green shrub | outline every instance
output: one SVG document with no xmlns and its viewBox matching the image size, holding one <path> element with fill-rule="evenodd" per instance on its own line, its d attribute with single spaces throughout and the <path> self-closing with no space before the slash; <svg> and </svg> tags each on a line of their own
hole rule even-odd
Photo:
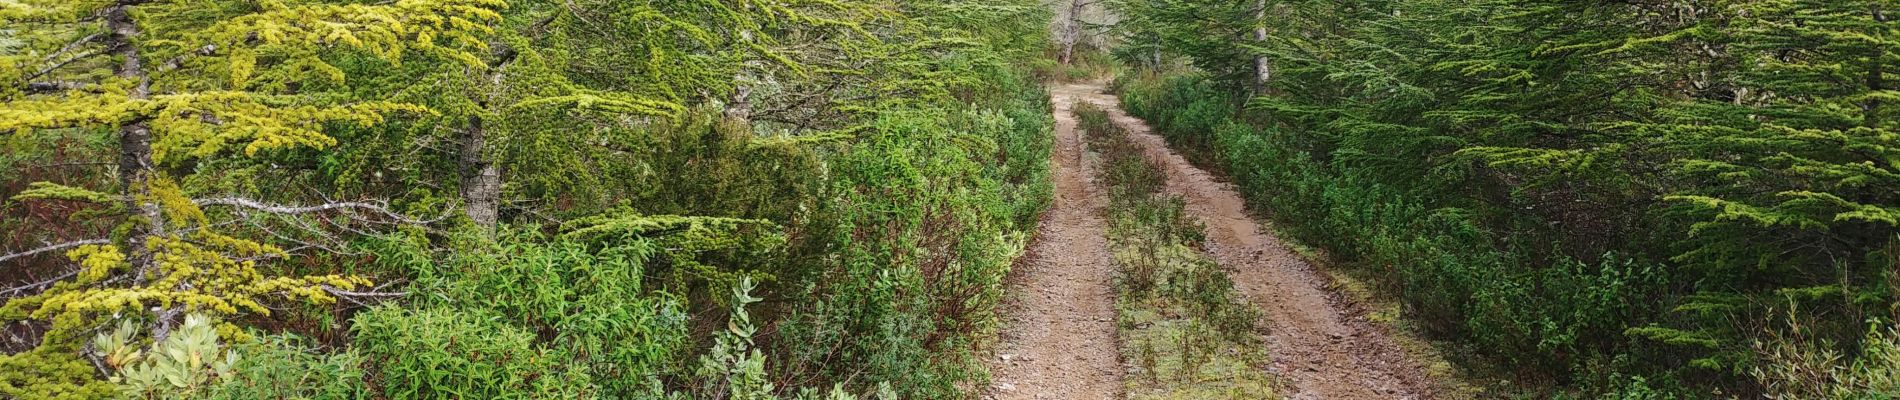
<svg viewBox="0 0 1900 400">
<path fill-rule="evenodd" d="M 1053 185 L 1050 180 L 1050 159 L 1053 148 L 1050 134 L 1053 124 L 1050 101 L 1035 86 L 1020 86 L 1016 99 L 1002 106 L 1002 115 L 989 119 L 996 126 L 983 135 L 994 138 L 997 144 L 995 158 L 1001 162 L 985 163 L 986 175 L 996 177 L 1004 183 L 1004 203 L 1014 206 L 1010 214 L 1016 230 L 1033 230 L 1043 210 L 1047 209 L 1053 198 Z"/>
<path fill-rule="evenodd" d="M 307 347 L 300 338 L 292 336 L 266 336 L 250 342 L 232 346 L 241 356 L 233 366 L 231 375 L 209 391 L 205 398 L 216 400 L 286 399 L 339 400 L 360 399 L 372 397 L 367 386 L 364 358 L 352 349 L 326 354 Z"/>
<path fill-rule="evenodd" d="M 506 323 L 491 314 L 464 313 L 442 308 L 408 309 L 384 306 L 360 314 L 354 319 L 355 347 L 373 367 L 372 385 L 390 399 L 438 399 L 461 398 L 526 399 L 588 398 L 601 395 L 583 368 L 571 365 L 548 350 L 536 345 L 534 334 Z"/>
<path fill-rule="evenodd" d="M 738 234 L 767 247 L 773 241 L 768 230 L 756 230 L 738 220 L 605 214 L 596 218 L 574 220 L 569 236 L 551 237 L 536 232 L 503 231 L 494 239 L 466 235 L 457 240 L 459 250 L 442 255 L 442 259 L 408 264 L 418 278 L 410 290 L 431 295 L 419 299 L 426 305 L 491 317 L 532 334 L 533 342 L 563 366 L 586 372 L 606 397 L 636 397 L 663 393 L 662 379 L 685 372 L 682 357 L 687 345 L 687 319 L 681 299 L 647 284 L 650 265 L 693 261 L 696 250 L 717 251 L 721 246 L 739 243 Z M 394 254 L 414 253 L 416 244 L 389 241 L 382 252 Z"/>
<path fill-rule="evenodd" d="M 1764 360 L 1749 373 L 1766 385 L 1767 393 L 1775 398 L 1798 399 L 1890 400 L 1900 398 L 1900 332 L 1890 326 L 1870 325 L 1857 354 L 1844 354 L 1839 346 L 1824 339 L 1814 337 L 1809 330 L 1791 318 L 1788 328 L 1764 341 L 1755 344 L 1755 350 Z"/>
<path fill-rule="evenodd" d="M 695 372 L 702 386 L 697 390 L 700 398 L 724 397 L 733 400 L 774 400 L 775 385 L 768 380 L 763 353 L 755 346 L 753 338 L 758 328 L 751 320 L 750 314 L 746 310 L 746 305 L 763 300 L 751 295 L 754 285 L 749 279 L 742 279 L 732 290 L 728 299 L 732 307 L 725 329 L 714 333 L 714 344 L 701 356 L 699 365 Z"/>
<path fill-rule="evenodd" d="M 994 138 L 953 132 L 942 124 L 942 116 L 919 111 L 884 116 L 870 133 L 835 160 L 836 191 L 830 205 L 841 217 L 832 267 L 809 284 L 780 334 L 790 348 L 789 360 L 823 370 L 825 377 L 858 375 L 859 383 L 888 382 L 904 397 L 940 398 L 956 396 L 961 382 L 978 380 L 982 370 L 973 355 L 975 347 L 995 329 L 994 307 L 1000 295 L 1002 279 L 1025 240 L 1015 221 L 1020 209 L 1007 202 L 1006 186 L 996 177 L 983 173 L 983 155 L 994 154 Z"/>
<path fill-rule="evenodd" d="M 93 349 L 106 366 L 113 369 L 112 381 L 119 385 L 121 394 L 129 397 L 165 399 L 184 399 L 201 397 L 211 388 L 229 377 L 239 357 L 237 353 L 222 346 L 213 318 L 202 314 L 193 313 L 185 316 L 181 325 L 159 338 L 148 348 L 144 348 L 138 335 L 142 327 L 130 320 L 121 320 L 117 328 L 111 332 L 98 334 L 93 341 Z"/>
</svg>

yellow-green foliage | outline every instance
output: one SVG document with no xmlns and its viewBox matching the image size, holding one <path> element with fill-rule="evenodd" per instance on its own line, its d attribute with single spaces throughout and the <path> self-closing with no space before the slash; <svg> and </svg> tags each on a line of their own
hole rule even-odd
<svg viewBox="0 0 1900 400">
<path fill-rule="evenodd" d="M 340 82 L 346 78 L 341 70 L 323 59 L 337 48 L 351 48 L 397 63 L 406 53 L 421 53 L 481 65 L 469 52 L 484 47 L 476 36 L 490 31 L 486 24 L 500 18 L 496 10 L 507 6 L 499 0 L 405 0 L 383 5 L 343 5 L 266 1 L 242 7 L 218 6 L 193 2 L 159 3 L 137 8 L 133 18 L 142 24 L 141 46 L 155 93 L 146 99 L 128 96 L 136 81 L 96 73 L 108 65 L 96 60 L 81 61 L 50 75 L 61 78 L 84 77 L 81 89 L 55 95 L 0 97 L 0 131 L 26 135 L 36 129 L 110 126 L 139 121 L 150 121 L 154 132 L 153 157 L 160 162 L 174 155 L 192 158 L 209 156 L 238 145 L 248 156 L 262 150 L 336 145 L 322 130 L 325 123 L 343 122 L 365 125 L 381 123 L 390 113 L 418 113 L 427 111 L 415 106 L 374 100 L 339 104 L 333 100 L 281 94 L 298 84 L 313 80 Z M 78 21 L 71 25 L 53 25 L 23 32 L 31 37 L 66 38 L 93 28 L 94 22 Z M 92 14 L 101 4 L 77 2 L 18 5 L 28 9 L 51 8 L 62 14 Z M 55 48 L 35 48 L 13 56 L 0 56 L 0 64 L 39 67 L 40 59 Z M 152 60 L 174 60 L 160 67 Z"/>
<path fill-rule="evenodd" d="M 105 204 L 116 200 L 113 196 L 105 193 L 48 182 L 34 182 L 29 184 L 29 188 L 12 197 L 14 201 L 48 199 L 81 201 Z"/>
<path fill-rule="evenodd" d="M 153 158 L 160 162 L 208 157 L 236 147 L 249 157 L 260 151 L 301 147 L 326 148 L 337 143 L 322 130 L 327 123 L 378 124 L 394 113 L 420 114 L 428 111 L 417 106 L 387 102 L 370 102 L 328 107 L 299 104 L 299 98 L 235 91 L 206 91 L 186 94 L 160 94 L 147 99 L 131 99 L 124 92 L 78 93 L 60 97 L 26 99 L 0 104 L 0 130 L 24 134 L 43 129 L 113 125 L 146 120 L 156 133 L 153 144 Z"/>
<path fill-rule="evenodd" d="M 153 183 L 155 202 L 161 204 L 167 219 L 184 225 L 174 227 L 175 231 L 149 238 L 145 245 L 154 258 L 151 268 L 136 271 L 123 250 L 113 245 L 88 245 L 69 251 L 67 256 L 82 267 L 74 279 L 58 282 L 39 294 L 13 299 L 0 308 L 0 317 L 7 320 L 34 319 L 55 321 L 54 329 L 46 336 L 49 343 L 67 338 L 66 334 L 84 329 L 97 316 L 143 310 L 148 307 L 179 307 L 227 315 L 249 312 L 268 315 L 271 311 L 260 303 L 266 295 L 279 295 L 321 303 L 335 300 L 322 288 L 326 286 L 349 289 L 369 282 L 356 276 L 332 275 L 297 277 L 265 277 L 257 268 L 258 259 L 287 256 L 281 248 L 214 232 L 200 209 L 163 179 Z"/>
<path fill-rule="evenodd" d="M 741 282 L 758 282 L 774 301 L 762 308 L 758 344 L 728 337 L 720 380 L 750 398 L 771 396 L 766 382 L 830 387 L 835 398 L 877 392 L 884 398 L 948 398 L 978 385 L 984 374 L 976 354 L 993 335 L 1001 282 L 1047 197 L 1048 116 L 1039 88 L 1008 65 L 1040 45 L 1046 13 L 1031 0 L 759 1 L 475 0 L 171 0 L 124 3 L 141 32 L 128 47 L 141 52 L 152 93 L 138 97 L 134 80 L 112 76 L 119 57 L 98 41 L 60 47 L 103 30 L 100 10 L 122 4 L 110 1 L 0 0 L 0 133 L 39 140 L 65 134 L 110 139 L 113 128 L 142 125 L 152 128 L 154 169 L 118 188 L 98 176 L 35 187 L 18 199 L 106 202 L 118 242 L 72 249 L 76 277 L 0 308 L 5 319 L 52 319 L 62 356 L 80 352 L 73 344 L 113 313 L 144 322 L 151 309 L 261 318 L 270 300 L 329 302 L 324 285 L 359 290 L 365 281 L 329 271 L 406 274 L 410 296 L 339 322 L 320 307 L 276 311 L 271 327 L 355 326 L 351 348 L 322 368 L 363 371 L 367 386 L 314 378 L 280 362 L 251 375 L 308 387 L 277 391 L 211 390 L 237 397 L 376 391 L 383 397 L 643 398 L 696 388 L 692 362 L 713 339 L 696 340 L 704 297 Z M 290 203 L 297 197 L 387 198 L 396 209 L 452 210 L 456 158 L 473 155 L 501 170 L 501 239 L 415 228 L 404 250 L 330 255 L 364 249 L 340 246 L 362 222 L 200 209 L 189 196 L 214 193 Z M 242 224 L 261 221 L 258 231 L 305 220 L 341 240 L 315 243 L 312 257 L 276 263 L 303 231 L 284 232 L 282 243 L 249 239 Z M 727 115 L 743 87 L 750 94 L 751 120 Z M 483 127 L 484 149 L 452 151 L 476 126 Z M 45 376 L 84 384 L 96 371 L 76 368 Z M 47 60 L 101 52 L 41 76 Z M 635 206 L 600 213 L 616 202 Z M 443 244 L 491 240 L 467 247 Z"/>
<path fill-rule="evenodd" d="M 302 147 L 323 148 L 336 143 L 321 130 L 328 123 L 378 124 L 391 112 L 426 112 L 414 105 L 374 101 L 342 104 L 306 96 L 279 94 L 291 84 L 313 79 L 342 80 L 321 57 L 335 47 L 359 48 L 393 61 L 408 51 L 472 58 L 462 51 L 481 45 L 474 38 L 505 4 L 494 0 L 406 0 L 384 5 L 338 5 L 267 1 L 238 6 L 172 2 L 136 6 L 129 16 L 142 33 L 134 43 L 147 61 L 138 73 L 149 77 L 154 94 L 145 99 L 131 94 L 138 81 L 98 73 L 112 64 L 104 57 L 82 60 L 49 71 L 50 78 L 79 79 L 80 88 L 64 93 L 22 96 L 17 91 L 0 99 L 0 131 L 23 135 L 39 129 L 109 127 L 138 122 L 148 123 L 154 135 L 151 156 L 157 162 L 212 156 L 239 144 L 247 156 L 262 150 Z M 256 269 L 257 260 L 286 256 L 282 249 L 214 232 L 204 214 L 183 192 L 163 178 L 124 189 L 139 202 L 158 205 L 173 227 L 144 242 L 144 249 L 121 249 L 116 246 L 87 246 L 68 255 L 84 267 L 76 279 L 57 283 L 41 294 L 10 300 L 0 311 L 7 320 L 28 318 L 56 320 L 49 342 L 82 328 L 92 316 L 154 306 L 182 306 L 227 314 L 245 311 L 268 313 L 258 302 L 260 296 L 278 293 L 318 301 L 330 299 L 321 286 L 354 287 L 363 279 L 333 275 L 298 278 L 266 278 Z M 54 23 L 26 25 L 19 34 L 31 40 L 27 50 L 0 58 L 13 72 L 25 65 L 37 69 L 43 57 L 64 53 L 67 41 L 100 28 L 100 18 L 88 18 L 114 2 L 29 2 L 0 4 L 0 22 L 35 20 Z M 119 198 L 114 195 L 42 182 L 15 199 L 62 199 L 101 202 Z M 125 252 L 152 253 L 153 266 L 134 271 Z M 90 50 L 91 41 L 75 41 L 75 46 Z"/>
<path fill-rule="evenodd" d="M 43 346 L 29 351 L 8 355 L 0 355 L 0 396 L 29 400 L 72 400 L 109 398 L 115 391 L 114 385 L 92 377 L 96 372 L 94 367 L 81 357 L 76 349 L 63 346 Z"/>
<path fill-rule="evenodd" d="M 0 58 L 0 134 L 35 135 L 49 130 L 101 132 L 139 123 L 151 133 L 149 154 L 134 146 L 119 149 L 143 164 L 138 171 L 120 171 L 123 179 L 117 193 L 42 182 L 13 197 L 17 200 L 73 200 L 115 204 L 114 213 L 139 213 L 120 226 L 117 244 L 76 247 L 66 255 L 80 266 L 72 278 L 52 284 L 41 293 L 8 299 L 0 309 L 0 321 L 38 320 L 51 322 L 40 349 L 7 358 L 11 362 L 39 362 L 8 381 L 85 383 L 95 372 L 73 368 L 56 353 L 74 351 L 80 335 L 109 315 L 140 315 L 151 309 L 224 315 L 271 313 L 262 303 L 275 296 L 319 303 L 334 300 L 324 288 L 350 289 L 369 283 L 360 277 L 339 275 L 273 277 L 260 270 L 258 263 L 289 256 L 279 247 L 227 234 L 161 168 L 238 152 L 251 157 L 270 150 L 327 148 L 339 144 L 325 130 L 337 126 L 383 124 L 393 115 L 430 113 L 421 106 L 367 98 L 315 95 L 302 90 L 313 84 L 341 84 L 347 77 L 334 60 L 364 55 L 395 64 L 414 53 L 479 66 L 475 53 L 486 49 L 480 38 L 508 5 L 499 0 L 400 0 L 370 4 L 290 0 L 242 2 L 193 0 L 143 2 L 26 0 L 0 2 L 0 23 L 10 44 Z M 125 375 L 132 381 L 164 381 L 139 368 Z M 204 339 L 181 332 L 168 340 Z M 185 321 L 193 333 L 203 318 Z M 52 90 L 25 90 L 31 84 Z"/>
<path fill-rule="evenodd" d="M 392 3 L 374 4 L 292 4 L 282 1 L 262 1 L 254 3 L 258 8 L 249 14 L 221 20 L 176 42 L 176 51 L 190 51 L 205 43 L 247 43 L 242 47 L 230 51 L 225 69 L 232 87 L 243 87 L 252 84 L 268 87 L 304 80 L 297 70 L 319 71 L 321 77 L 341 82 L 345 78 L 340 70 L 321 59 L 319 49 L 326 47 L 351 47 L 390 61 L 399 61 L 411 51 L 462 61 L 469 67 L 479 67 L 482 61 L 465 50 L 485 48 L 485 44 L 479 36 L 493 31 L 488 24 L 501 19 L 498 10 L 508 8 L 503 0 L 399 0 Z M 283 69 L 258 69 L 260 60 L 278 60 Z M 182 8 L 205 7 L 191 2 L 180 2 L 168 6 Z"/>
</svg>

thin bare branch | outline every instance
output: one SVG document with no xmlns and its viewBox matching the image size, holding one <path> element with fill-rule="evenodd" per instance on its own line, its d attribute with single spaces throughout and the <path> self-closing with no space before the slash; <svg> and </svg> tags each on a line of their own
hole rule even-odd
<svg viewBox="0 0 1900 400">
<path fill-rule="evenodd" d="M 333 247 L 320 243 L 314 243 L 310 241 L 303 240 L 290 234 L 283 233 L 271 228 L 267 225 L 248 218 L 251 214 L 247 212 L 239 211 L 240 215 L 245 216 L 244 221 L 249 225 L 280 240 L 291 242 L 300 245 L 295 249 L 313 248 L 317 248 L 333 254 L 350 254 Z M 310 232 L 314 232 L 323 237 L 322 232 L 301 223 L 297 223 L 298 227 Z M 295 250 L 286 250 L 287 253 L 295 253 Z"/>
<path fill-rule="evenodd" d="M 93 245 L 108 244 L 112 242 L 108 239 L 89 239 L 55 244 L 15 253 L 0 255 L 0 263 L 4 263 L 13 259 L 35 255 L 41 253 L 66 249 L 87 245 Z"/>
<path fill-rule="evenodd" d="M 343 290 L 329 285 L 324 285 L 323 288 L 328 293 L 339 296 L 362 298 L 394 298 L 407 296 L 410 292 L 364 292 Z"/>
<path fill-rule="evenodd" d="M 16 297 L 16 293 L 26 294 L 24 293 L 31 293 L 37 289 L 46 287 L 63 280 L 76 276 L 78 271 L 74 270 L 49 279 L 12 288 L 0 292 L 0 299 Z"/>
<path fill-rule="evenodd" d="M 384 204 L 368 202 L 334 202 L 308 206 L 292 206 L 273 204 L 245 198 L 228 197 L 223 198 L 197 199 L 193 201 L 200 207 L 215 206 L 227 206 L 240 207 L 275 214 L 301 214 L 326 211 L 350 209 L 368 210 L 403 223 L 422 224 L 428 222 L 419 220 L 391 211 Z"/>
<path fill-rule="evenodd" d="M 180 68 L 187 56 L 195 55 L 200 56 L 211 56 L 217 54 L 218 45 L 206 45 L 190 53 L 182 54 L 165 61 L 161 66 L 161 71 L 172 71 Z"/>
<path fill-rule="evenodd" d="M 343 300 L 356 305 L 358 307 L 368 307 L 372 305 L 368 302 L 385 301 L 406 296 L 410 293 L 406 292 L 362 292 L 342 290 L 328 285 L 323 285 L 323 290 Z M 387 283 L 371 290 L 378 290 L 391 284 L 392 283 Z"/>
<path fill-rule="evenodd" d="M 46 57 L 43 61 L 51 64 L 33 73 L 23 76 L 21 80 L 29 81 L 37 79 L 73 63 L 107 53 L 105 49 L 80 54 L 54 62 L 54 60 L 67 53 L 98 40 L 104 36 L 99 33 L 94 33 L 66 45 Z"/>
<path fill-rule="evenodd" d="M 35 82 L 27 83 L 24 88 L 24 92 L 28 94 L 49 94 L 84 88 L 88 84 L 74 81 L 52 81 L 48 82 Z"/>
</svg>

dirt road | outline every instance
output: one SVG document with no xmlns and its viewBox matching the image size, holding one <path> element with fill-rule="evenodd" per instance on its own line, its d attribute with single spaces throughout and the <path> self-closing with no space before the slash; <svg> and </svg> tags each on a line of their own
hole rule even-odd
<svg viewBox="0 0 1900 400">
<path fill-rule="evenodd" d="M 1100 212 L 1105 194 L 1095 189 L 1093 171 L 1084 151 L 1073 110 L 1075 100 L 1100 104 L 1146 151 L 1145 156 L 1168 174 L 1168 191 L 1185 198 L 1189 214 L 1206 225 L 1207 251 L 1228 273 L 1239 289 L 1265 313 L 1263 330 L 1273 362 L 1271 373 L 1287 381 L 1288 399 L 1425 399 L 1433 397 L 1425 373 L 1388 336 L 1328 289 L 1327 278 L 1260 225 L 1247 212 L 1239 194 L 1174 152 L 1141 121 L 1120 110 L 1118 98 L 1104 93 L 1100 84 L 1073 84 L 1052 88 L 1057 124 L 1056 179 L 1058 198 L 1041 225 L 1040 240 L 1031 248 L 1031 258 L 1013 273 L 1002 345 L 992 365 L 995 377 L 990 396 L 1000 399 L 1093 399 L 1117 397 L 1121 367 L 1116 357 L 1111 260 L 1104 238 L 1106 226 Z"/>
<path fill-rule="evenodd" d="M 990 361 L 993 378 L 988 397 L 996 399 L 1110 399 L 1120 397 L 1121 368 L 1116 338 L 1114 294 L 1111 284 L 1114 268 L 1106 242 L 1107 225 L 1102 213 L 1106 195 L 1096 188 L 1093 161 L 1088 158 L 1072 107 L 1078 96 L 1088 95 L 1088 88 L 1061 87 L 1052 89 L 1056 124 L 1054 160 L 1055 197 L 1051 209 L 1042 217 L 1037 238 L 1009 278 L 1000 346 Z"/>
<path fill-rule="evenodd" d="M 1168 174 L 1168 191 L 1187 199 L 1187 212 L 1205 225 L 1210 255 L 1227 271 L 1238 288 L 1264 312 L 1267 340 L 1274 363 L 1274 374 L 1290 382 L 1289 399 L 1422 399 L 1431 397 L 1424 372 L 1387 336 L 1328 289 L 1328 279 L 1247 214 L 1244 201 L 1230 185 L 1218 181 L 1174 151 L 1142 121 L 1121 111 L 1118 98 L 1091 87 L 1093 94 L 1080 98 L 1101 105 L 1147 152 L 1146 157 Z"/>
</svg>

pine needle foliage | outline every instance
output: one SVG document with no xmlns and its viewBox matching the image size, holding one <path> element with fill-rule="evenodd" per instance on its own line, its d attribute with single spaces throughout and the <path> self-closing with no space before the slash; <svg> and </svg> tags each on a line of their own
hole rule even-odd
<svg viewBox="0 0 1900 400">
<path fill-rule="evenodd" d="M 191 177 L 191 163 L 236 154 L 248 157 L 297 149 L 324 149 L 339 144 L 325 129 L 333 124 L 375 125 L 395 116 L 428 113 L 423 107 L 395 102 L 312 95 L 298 89 L 313 82 L 342 82 L 348 77 L 326 58 L 344 51 L 363 52 L 395 63 L 414 53 L 472 61 L 469 51 L 483 45 L 475 40 L 506 4 L 495 1 L 401 1 L 374 5 L 313 2 L 177 2 L 33 1 L 0 3 L 0 18 L 24 44 L 0 56 L 0 132 L 18 136 L 65 132 L 120 131 L 119 187 L 101 190 L 41 183 L 13 200 L 112 202 L 104 206 L 129 217 L 113 244 L 81 246 L 66 253 L 80 270 L 36 294 L 8 299 L 0 314 L 7 321 L 33 320 L 50 322 L 39 346 L 67 352 L 80 335 L 110 317 L 155 310 L 154 333 L 164 337 L 179 312 L 270 315 L 264 302 L 276 296 L 318 303 L 335 300 L 325 288 L 349 290 L 369 282 L 352 275 L 268 276 L 259 263 L 290 256 L 283 248 L 225 233 L 171 176 Z M 8 396 L 43 396 L 56 388 L 27 386 L 9 389 Z M 82 379 L 43 377 L 38 382 L 55 384 Z M 34 359 L 39 350 L 4 357 Z M 194 330 L 203 317 L 192 317 L 185 328 Z M 171 338 L 199 337 L 183 332 L 172 332 Z M 190 394 L 171 389 L 165 396 Z"/>
<path fill-rule="evenodd" d="M 1541 385 L 1591 395 L 1752 396 L 1770 391 L 1757 371 L 1780 371 L 1797 356 L 1762 357 L 1757 344 L 1790 338 L 1773 309 L 1797 302 L 1811 343 L 1879 346 L 1864 323 L 1890 324 L 1896 318 L 1893 285 L 1895 222 L 1892 83 L 1895 49 L 1891 4 L 1877 1 L 1679 1 L 1619 3 L 1528 0 L 1280 1 L 1197 4 L 1165 0 L 1117 1 L 1124 15 L 1122 59 L 1158 70 L 1122 82 L 1125 102 L 1175 143 L 1205 153 L 1296 235 L 1383 280 L 1427 331 L 1486 354 L 1466 364 Z M 1247 73 L 1257 57 L 1272 64 L 1273 77 L 1263 84 Z M 1163 53 L 1194 68 L 1182 72 L 1150 56 Z M 1258 26 L 1270 33 L 1264 41 L 1246 34 Z"/>
<path fill-rule="evenodd" d="M 35 71 L 7 86 L 15 89 L 0 109 L 0 131 L 31 135 L 33 130 L 98 127 L 148 120 L 157 134 L 153 140 L 153 160 L 178 162 L 238 149 L 249 156 L 263 150 L 336 145 L 320 128 L 327 122 L 376 124 L 391 114 L 421 112 L 419 107 L 380 101 L 335 103 L 294 94 L 287 87 L 313 80 L 343 81 L 346 76 L 321 58 L 331 48 L 350 48 L 398 62 L 405 53 L 429 53 L 470 60 L 468 49 L 479 46 L 473 35 L 482 33 L 502 3 L 489 1 L 404 1 L 384 6 L 266 3 L 250 7 L 220 7 L 184 2 L 143 5 L 132 9 L 143 30 L 136 43 L 147 60 L 147 82 L 107 75 L 108 61 L 95 55 L 39 74 L 47 56 L 63 56 L 59 48 L 38 48 L 7 57 L 2 63 L 17 71 Z M 62 19 L 13 21 L 49 23 L 31 34 L 50 39 L 81 39 L 102 29 L 99 23 L 79 20 L 78 16 L 98 13 L 106 5 L 83 2 L 14 5 L 37 15 L 62 15 Z M 54 95 L 28 96 L 16 90 L 41 79 L 51 80 L 76 79 L 80 87 Z M 149 97 L 127 93 L 145 84 L 154 92 Z M 94 47 L 96 39 L 72 42 L 82 48 Z"/>
<path fill-rule="evenodd" d="M 150 397 L 265 398 L 964 398 L 986 378 L 978 355 L 993 341 L 1003 277 L 1049 199 L 1049 104 L 1027 69 L 1045 55 L 1047 10 L 1031 0 L 834 1 L 160 0 L 0 1 L 0 129 L 20 151 L 0 158 L 0 171 L 72 168 L 72 174 L 21 173 L 0 212 L 31 217 L 0 226 L 28 231 L 0 247 L 106 231 L 0 261 L 27 260 L 25 287 L 7 292 L 0 316 L 41 339 L 39 347 L 0 356 L 0 397 L 99 398 L 123 392 L 84 341 L 107 323 L 133 322 L 119 353 L 148 350 L 174 329 L 179 316 L 198 312 L 221 321 L 212 340 L 239 355 L 216 379 L 138 393 Z M 43 270 L 72 275 L 40 285 Z"/>
</svg>

